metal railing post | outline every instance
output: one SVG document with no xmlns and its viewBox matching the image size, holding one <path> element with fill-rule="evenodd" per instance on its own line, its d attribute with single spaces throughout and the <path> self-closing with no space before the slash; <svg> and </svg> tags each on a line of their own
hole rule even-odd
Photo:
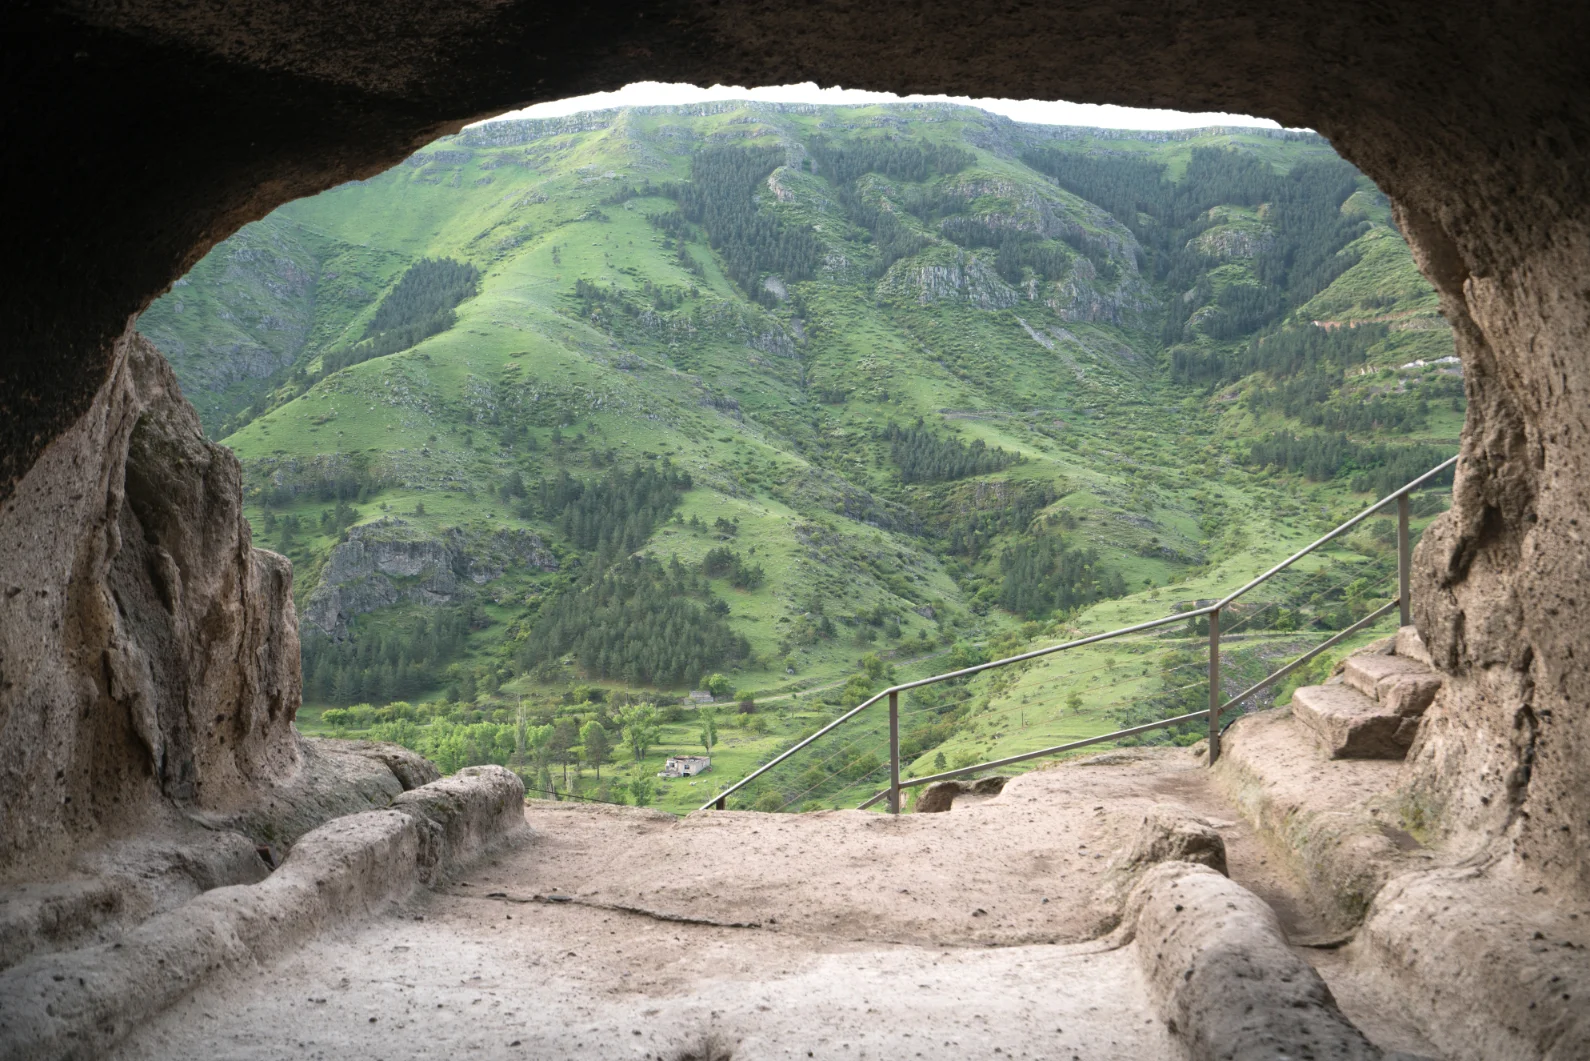
<svg viewBox="0 0 1590 1061">
<path fill-rule="evenodd" d="M 1407 626 L 1411 624 L 1411 598 L 1410 591 L 1411 557 L 1409 525 L 1410 511 L 1410 502 L 1406 492 L 1398 497 L 1398 529 L 1397 534 L 1398 556 L 1398 586 L 1400 610 L 1400 625 Z"/>
<path fill-rule="evenodd" d="M 719 810 L 726 810 L 727 798 L 725 797 L 721 797 L 716 800 L 714 804 L 714 809 Z"/>
<path fill-rule="evenodd" d="M 901 810 L 900 779 L 900 757 L 898 692 L 890 691 L 889 696 L 890 783 L 889 798 L 889 814 L 899 814 Z"/>
<path fill-rule="evenodd" d="M 1219 640 L 1220 636 L 1220 609 L 1216 608 L 1209 613 L 1209 654 L 1208 669 L 1209 691 L 1208 736 L 1208 761 L 1211 766 L 1217 761 L 1220 753 L 1220 723 L 1219 716 L 1221 704 Z"/>
</svg>

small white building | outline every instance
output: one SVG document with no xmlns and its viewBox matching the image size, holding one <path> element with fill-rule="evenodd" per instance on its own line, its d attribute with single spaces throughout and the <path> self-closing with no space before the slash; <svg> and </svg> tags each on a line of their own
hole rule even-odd
<svg viewBox="0 0 1590 1061">
<path fill-rule="evenodd" d="M 693 690 L 688 693 L 688 699 L 695 704 L 709 704 L 714 702 L 714 697 L 710 692 L 698 690 Z"/>
<path fill-rule="evenodd" d="M 710 768 L 711 762 L 710 757 L 704 756 L 673 756 L 667 758 L 664 769 L 659 776 L 666 778 L 674 778 L 694 776 L 704 772 Z"/>
</svg>

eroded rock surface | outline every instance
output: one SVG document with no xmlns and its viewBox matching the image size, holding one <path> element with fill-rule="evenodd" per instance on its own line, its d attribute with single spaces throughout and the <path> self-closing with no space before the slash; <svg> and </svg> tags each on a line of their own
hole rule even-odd
<svg viewBox="0 0 1590 1061">
<path fill-rule="evenodd" d="M 168 365 L 145 339 L 131 332 L 117 347 L 115 370 L 86 417 L 50 445 L 0 512 L 0 970 L 43 952 L 108 941 L 213 889 L 253 884 L 276 867 L 299 838 L 331 818 L 388 806 L 401 793 L 436 779 L 435 767 L 409 751 L 366 742 L 306 741 L 292 727 L 300 696 L 299 646 L 288 562 L 254 547 L 242 513 L 240 468 L 229 451 L 206 440 Z"/>
<path fill-rule="evenodd" d="M 413 791 L 412 798 L 391 808 L 341 816 L 303 836 L 279 870 L 261 881 L 215 888 L 111 941 L 63 953 L 39 955 L 0 974 L 0 1056 L 86 1061 L 103 1057 L 119 1038 L 220 972 L 268 959 L 319 932 L 384 911 L 408 898 L 422 882 L 438 882 L 476 859 L 528 838 L 522 815 L 523 787 L 518 777 L 502 767 L 488 765 Z"/>
<path fill-rule="evenodd" d="M 291 725 L 299 703 L 300 667 L 289 563 L 276 554 L 254 549 L 242 514 L 240 469 L 229 451 L 204 439 L 192 408 L 184 401 L 169 366 L 146 340 L 131 332 L 117 346 L 114 369 L 88 414 L 48 447 L 0 512 L 0 879 L 26 861 L 30 874 L 64 858 L 85 841 L 147 824 L 156 806 L 225 811 L 248 803 L 260 790 L 297 773 L 301 749 Z"/>
<path fill-rule="evenodd" d="M 1359 1061 L 1378 1061 L 1386 1055 L 1342 1014 L 1322 977 L 1286 944 L 1286 937 L 1270 908 L 1250 892 L 1201 864 L 1170 861 L 1151 868 L 1127 901 L 1132 911 L 1122 921 L 1134 929 L 1138 957 L 1157 1007 L 1172 1030 L 1184 1031 L 1187 1054 L 1195 1061 L 1270 1061 L 1277 1058 L 1312 1057 Z"/>
<path fill-rule="evenodd" d="M 722 1059 L 1030 1057 L 1125 1061 L 1185 1057 L 1314 1057 L 1379 1061 L 1385 1049 L 1423 1045 L 1414 1037 L 1354 1027 L 1365 998 L 1336 1000 L 1302 955 L 1287 946 L 1281 922 L 1254 893 L 1200 865 L 1159 860 L 1177 849 L 1204 850 L 1229 839 L 1234 879 L 1265 873 L 1268 855 L 1235 820 L 1198 826 L 1196 809 L 1220 810 L 1204 771 L 1180 750 L 1118 757 L 1023 775 L 989 799 L 950 814 L 701 812 L 681 821 L 645 808 L 533 802 L 525 809 L 533 839 L 355 929 L 325 936 L 226 982 L 209 984 L 129 1038 L 116 1057 L 265 1059 L 288 1053 L 418 1059 L 435 1056 Z M 1090 885 L 1135 851 L 1140 881 L 1125 912 L 1118 896 L 1100 920 Z M 1204 842 L 1142 845 L 1143 836 L 1185 832 L 1189 821 Z M 401 801 L 428 801 L 438 785 Z"/>
<path fill-rule="evenodd" d="M 1415 594 L 1418 624 L 1449 687 L 1433 704 L 1408 787 L 1438 827 L 1479 850 L 1497 840 L 1557 885 L 1590 890 L 1589 714 L 1578 691 L 1590 684 L 1583 631 L 1590 628 L 1590 491 L 1590 165 L 1590 81 L 1585 48 L 1590 8 L 1533 2 L 1500 14 L 1477 1 L 1446 6 L 1433 24 L 1427 4 L 1204 3 L 1196 12 L 1157 0 L 1085 0 L 991 9 L 968 22 L 963 5 L 935 0 L 902 12 L 891 5 L 714 5 L 698 0 L 541 10 L 520 5 L 389 3 L 382 35 L 347 33 L 366 18 L 356 4 L 249 0 L 199 12 L 184 4 L 80 2 L 6 9 L 7 126 L 32 148 L 17 163 L 34 196 L 13 221 L 17 245 L 42 249 L 1 293 L 16 354 L 0 368 L 0 497 L 9 497 L 53 444 L 75 430 L 120 366 L 127 321 L 220 239 L 287 200 L 395 165 L 419 146 L 486 113 L 644 79 L 754 85 L 815 80 L 896 91 L 1075 100 L 1259 114 L 1319 131 L 1386 191 L 1423 271 L 1437 287 L 1463 359 L 1469 409 L 1453 505 L 1420 544 Z M 941 286 L 958 293 L 970 284 L 965 263 L 947 263 Z M 981 285 L 977 297 L 1006 301 L 1019 293 Z M 184 735 L 160 733 L 180 758 Z M 121 669 L 136 685 L 138 662 Z"/>
<path fill-rule="evenodd" d="M 217 241 L 283 202 L 392 165 L 424 143 L 488 112 L 644 79 L 763 84 L 808 80 L 901 91 L 1066 99 L 1256 113 L 1319 130 L 1385 190 L 1456 334 L 1469 402 L 1453 508 L 1427 532 L 1416 556 L 1415 617 L 1446 685 L 1428 709 L 1400 782 L 1400 804 L 1448 844 L 1515 876 L 1520 893 L 1583 896 L 1590 891 L 1590 651 L 1590 488 L 1590 85 L 1585 48 L 1590 7 L 1533 2 L 1499 11 L 1485 4 L 1234 2 L 1185 5 L 1133 0 L 987 8 L 968 20 L 964 4 L 866 5 L 710 4 L 696 0 L 544 10 L 523 5 L 390 3 L 379 34 L 350 31 L 368 21 L 358 4 L 257 0 L 215 6 L 79 0 L 4 10 L 7 128 L 29 147 L 11 169 L 30 189 L 29 207 L 10 220 L 19 268 L 1 294 L 9 341 L 0 378 L 0 877 L 25 860 L 45 872 L 81 843 L 181 805 L 221 809 L 302 766 L 289 727 L 296 685 L 285 567 L 251 549 L 233 503 L 237 468 L 201 439 L 126 322 Z"/>
<path fill-rule="evenodd" d="M 950 780 L 933 783 L 924 788 L 912 807 L 914 814 L 950 812 L 958 797 L 967 796 L 986 798 L 998 795 L 1009 778 L 1001 776 L 970 780 Z"/>
</svg>

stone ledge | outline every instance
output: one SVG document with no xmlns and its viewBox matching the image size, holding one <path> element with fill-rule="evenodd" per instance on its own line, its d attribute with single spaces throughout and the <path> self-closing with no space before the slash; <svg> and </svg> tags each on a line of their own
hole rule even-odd
<svg viewBox="0 0 1590 1061">
<path fill-rule="evenodd" d="M 1123 924 L 1130 925 L 1146 985 L 1162 1020 L 1184 1040 L 1191 1061 L 1272 1061 L 1280 1057 L 1314 1057 L 1353 1061 L 1381 1061 L 1409 1056 L 1386 1053 L 1374 1045 L 1341 1012 L 1321 976 L 1290 947 L 1272 909 L 1250 891 L 1206 866 L 1168 861 L 1151 868 L 1128 896 Z"/>
<path fill-rule="evenodd" d="M 1354 945 L 1413 1011 L 1426 1015 L 1423 1022 L 1433 1044 L 1454 1061 L 1488 1061 L 1505 1058 L 1575 1061 L 1590 1057 L 1590 899 L 1560 894 L 1517 865 L 1502 863 L 1484 867 L 1445 868 L 1401 876 L 1389 883 L 1376 898 Z"/>
<path fill-rule="evenodd" d="M 417 753 L 396 744 L 376 741 L 321 737 L 306 737 L 302 739 L 307 748 L 317 748 L 331 754 L 359 756 L 385 766 L 394 776 L 406 791 L 438 781 L 442 775 L 435 765 Z"/>
<path fill-rule="evenodd" d="M 330 820 L 387 807 L 406 790 L 438 780 L 436 766 L 396 744 L 301 737 L 298 771 L 282 782 L 263 787 L 243 808 L 228 812 L 194 810 L 149 821 L 135 834 L 78 851 L 54 880 L 14 879 L 0 887 L 0 972 L 38 953 L 71 950 L 116 940 L 146 920 L 172 910 L 215 888 L 260 883 L 300 838 Z"/>
<path fill-rule="evenodd" d="M 1431 855 L 1395 826 L 1395 816 L 1381 807 L 1390 805 L 1402 763 L 1381 759 L 1324 759 L 1307 729 L 1284 708 L 1243 716 L 1228 730 L 1215 771 L 1217 782 L 1257 828 L 1273 837 L 1290 858 L 1320 912 L 1338 928 L 1347 929 L 1359 924 L 1380 887 L 1394 874 L 1426 863 Z"/>
<path fill-rule="evenodd" d="M 501 766 L 467 767 L 454 775 L 406 792 L 394 799 L 391 808 L 413 817 L 419 830 L 421 848 L 419 854 L 420 878 L 427 883 L 528 831 L 524 818 L 524 787 L 518 776 Z"/>
<path fill-rule="evenodd" d="M 265 961 L 330 925 L 366 916 L 405 898 L 420 884 L 528 831 L 522 819 L 522 786 L 515 775 L 501 768 L 479 768 L 413 791 L 404 807 L 355 814 L 333 820 L 300 838 L 277 872 L 258 884 L 217 888 L 148 921 L 115 943 L 30 958 L 0 975 L 0 1057 L 96 1059 L 137 1024 L 182 998 L 206 977 L 249 962 Z"/>
</svg>

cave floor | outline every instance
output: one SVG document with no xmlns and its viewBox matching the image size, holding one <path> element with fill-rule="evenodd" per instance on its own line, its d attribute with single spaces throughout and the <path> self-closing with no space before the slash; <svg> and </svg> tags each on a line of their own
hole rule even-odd
<svg viewBox="0 0 1590 1061">
<path fill-rule="evenodd" d="M 379 918 L 323 937 L 266 966 L 217 979 L 133 1034 L 118 1050 L 121 1058 L 442 1057 L 608 1058 L 1001 1057 L 1127 1059 L 1180 1057 L 1180 1049 L 1150 1007 L 1132 947 L 1109 940 L 1122 888 L 1118 869 L 1150 807 L 1168 807 L 1208 820 L 1225 840 L 1230 875 L 1269 902 L 1293 940 L 1322 936 L 1297 884 L 1186 751 L 1113 754 L 1016 778 L 991 800 L 959 800 L 951 813 L 894 816 L 848 811 L 787 815 L 711 811 L 680 819 L 642 809 L 540 802 L 526 806 L 533 839 Z M 1346 1014 L 1381 1047 L 1431 1053 L 1410 1022 L 1340 950 L 1299 948 L 1327 980 Z"/>
</svg>

